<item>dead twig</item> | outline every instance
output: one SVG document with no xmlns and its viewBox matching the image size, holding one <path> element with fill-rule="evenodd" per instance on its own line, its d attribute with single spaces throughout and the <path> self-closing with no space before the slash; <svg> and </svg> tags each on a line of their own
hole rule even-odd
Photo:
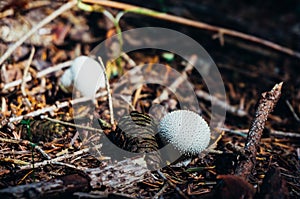
<svg viewBox="0 0 300 199">
<path fill-rule="evenodd" d="M 99 4 L 99 5 L 118 9 L 123 10 L 134 13 L 149 16 L 160 19 L 173 22 L 206 30 L 218 33 L 220 40 L 225 35 L 227 35 L 260 44 L 283 53 L 296 57 L 300 59 L 300 52 L 295 51 L 291 49 L 280 45 L 270 41 L 262 39 L 258 37 L 233 30 L 216 26 L 210 25 L 205 23 L 184 18 L 164 13 L 162 13 L 149 9 L 120 2 L 101 0 L 82 0 L 82 2 L 89 3 Z"/>
<path fill-rule="evenodd" d="M 168 89 L 164 89 L 162 93 L 156 98 L 153 101 L 153 103 L 157 103 L 158 104 L 163 101 L 167 99 L 169 94 L 168 90 L 172 90 L 175 93 L 178 87 L 186 80 L 188 76 L 187 77 L 187 72 L 193 69 L 193 67 L 195 64 L 197 60 L 197 56 L 196 55 L 192 55 L 189 59 L 189 60 L 184 70 L 178 78 L 172 83 Z"/>
<path fill-rule="evenodd" d="M 220 100 L 216 97 L 213 96 L 206 92 L 201 90 L 194 91 L 196 92 L 197 97 L 204 99 L 204 100 L 214 102 L 214 104 L 226 110 L 226 111 L 238 116 L 243 117 L 249 115 L 245 111 L 235 107 L 229 104 L 224 102 L 225 101 Z"/>
<path fill-rule="evenodd" d="M 36 48 L 32 47 L 30 55 L 24 70 L 21 86 L 21 90 L 23 97 L 24 98 L 26 103 L 28 107 L 31 107 L 31 104 L 27 97 L 27 94 L 25 88 L 26 83 L 25 79 L 26 79 L 29 69 L 30 66 L 32 62 L 34 54 L 35 54 L 35 49 Z"/>
<path fill-rule="evenodd" d="M 257 148 L 259 147 L 260 139 L 262 135 L 263 130 L 269 114 L 270 113 L 272 112 L 275 106 L 281 95 L 281 91 L 283 82 L 280 83 L 275 85 L 271 91 L 263 93 L 258 106 L 255 117 L 253 121 L 249 130 L 246 143 L 244 149 L 245 149 L 245 153 L 247 157 L 246 159 L 241 161 L 238 166 L 235 172 L 237 176 L 238 175 L 246 179 L 249 177 L 256 162 L 256 158 Z"/>
<path fill-rule="evenodd" d="M 153 198 L 156 199 L 160 198 L 160 197 L 167 188 L 168 188 L 169 184 L 167 183 L 159 190 L 161 191 L 157 192 Z"/>
<path fill-rule="evenodd" d="M 300 122 L 300 119 L 296 113 L 293 107 L 289 101 L 290 100 L 287 100 L 285 101 L 287 105 L 292 113 L 293 116 L 297 122 Z"/>
<path fill-rule="evenodd" d="M 300 138 L 300 134 L 299 133 L 287 132 L 280 131 L 271 129 L 270 131 L 271 135 L 278 136 L 289 137 Z"/>
<path fill-rule="evenodd" d="M 51 164 L 57 164 L 57 162 L 60 162 L 64 160 L 72 158 L 76 156 L 79 156 L 90 151 L 90 148 L 86 148 L 75 152 L 71 154 L 66 154 L 50 160 L 45 160 L 41 162 L 35 162 L 34 167 L 36 168 Z M 28 165 L 20 167 L 21 170 L 31 169 L 33 165 L 31 164 L 29 165 Z M 101 148 L 102 146 L 102 144 L 100 144 L 93 147 L 97 148 Z"/>
<path fill-rule="evenodd" d="M 41 78 L 49 74 L 57 71 L 67 67 L 71 65 L 72 61 L 68 61 L 61 63 L 48 68 L 37 73 L 36 77 L 39 78 Z M 19 79 L 8 83 L 4 85 L 2 90 L 6 90 L 17 86 L 21 84 L 23 83 L 21 82 L 26 82 L 24 83 L 31 81 L 32 79 L 31 75 L 27 75 L 24 79 Z"/>
<path fill-rule="evenodd" d="M 223 128 L 218 128 L 218 129 L 223 131 L 226 132 L 234 134 L 241 136 L 245 138 L 247 137 L 247 132 L 250 130 L 246 129 L 238 129 L 232 130 L 234 129 L 225 128 L 221 127 Z"/>
<path fill-rule="evenodd" d="M 12 143 L 17 144 L 23 144 L 28 146 L 29 145 L 34 148 L 40 153 L 48 160 L 52 159 L 51 158 L 50 156 L 37 145 L 27 140 L 19 139 L 14 139 L 0 138 L 0 142 Z"/>
<path fill-rule="evenodd" d="M 131 68 L 137 65 L 134 60 L 130 58 L 130 57 L 127 53 L 123 52 L 122 51 L 121 55 L 123 59 L 127 62 L 130 67 Z"/>
<path fill-rule="evenodd" d="M 45 119 L 50 121 L 53 122 L 61 124 L 68 126 L 71 126 L 76 128 L 88 130 L 96 132 L 103 133 L 103 130 L 94 128 L 92 127 L 85 126 L 71 123 L 62 121 L 56 119 L 50 118 L 45 115 L 43 115 L 42 114 L 41 119 Z"/>
<path fill-rule="evenodd" d="M 8 158 L 0 158 L 0 162 L 7 162 L 18 165 L 28 165 L 31 163 L 23 161 L 18 159 Z"/>
<path fill-rule="evenodd" d="M 50 22 L 61 14 L 65 12 L 70 9 L 77 4 L 77 0 L 72 0 L 67 3 L 63 5 L 48 16 L 35 26 L 22 37 L 7 50 L 0 59 L 0 66 L 17 48 L 21 45 L 31 36 L 39 29 L 41 28 Z"/>
<path fill-rule="evenodd" d="M 178 187 L 169 180 L 167 178 L 160 170 L 157 170 L 157 172 L 165 181 L 179 193 L 182 198 L 187 199 L 189 198 L 182 192 L 182 189 L 181 191 L 179 187 Z"/>
<path fill-rule="evenodd" d="M 300 133 L 288 132 L 282 131 L 271 129 L 269 129 L 271 135 L 276 136 L 289 137 L 300 138 Z M 219 128 L 219 130 L 223 130 L 223 131 L 238 135 L 243 137 L 247 137 L 247 132 L 250 130 L 244 129 L 234 129 L 236 130 L 225 128 Z"/>
<path fill-rule="evenodd" d="M 48 112 L 53 112 L 62 108 L 67 107 L 71 104 L 72 105 L 87 101 L 91 100 L 92 99 L 87 97 L 84 97 L 76 99 L 70 101 L 58 102 L 57 101 L 56 105 L 49 106 L 29 113 L 25 115 L 22 115 L 17 117 L 13 117 L 9 119 L 9 122 L 16 122 L 21 120 L 25 117 L 33 117 L 38 116 L 44 114 Z M 102 97 L 106 95 L 107 94 L 106 90 L 105 92 L 100 92 L 95 95 L 95 98 Z"/>
</svg>

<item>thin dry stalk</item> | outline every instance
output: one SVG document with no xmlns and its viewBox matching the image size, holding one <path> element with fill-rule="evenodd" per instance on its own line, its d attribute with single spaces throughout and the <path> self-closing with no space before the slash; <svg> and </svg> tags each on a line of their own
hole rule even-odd
<svg viewBox="0 0 300 199">
<path fill-rule="evenodd" d="M 105 71 L 106 71 L 101 57 L 98 57 L 98 59 L 100 63 L 101 68 L 104 74 L 106 86 L 107 92 L 108 101 L 109 105 L 110 117 L 110 123 L 113 127 L 114 125 L 114 117 L 113 106 L 111 92 L 108 77 L 107 79 L 107 75 Z"/>
<path fill-rule="evenodd" d="M 31 104 L 27 97 L 26 88 L 25 90 L 26 83 L 25 79 L 26 79 L 29 69 L 33 59 L 33 57 L 35 53 L 35 49 L 36 48 L 32 47 L 30 55 L 24 70 L 21 86 L 21 90 L 23 97 L 24 98 L 26 103 L 28 107 L 31 107 Z"/>
<path fill-rule="evenodd" d="M 42 118 L 40 119 L 45 119 L 52 122 L 58 123 L 63 125 L 70 126 L 81 129 L 83 129 L 96 132 L 103 133 L 103 130 L 94 128 L 92 127 L 85 126 L 71 123 L 62 121 L 56 119 L 50 118 L 44 115 L 40 117 Z"/>
</svg>

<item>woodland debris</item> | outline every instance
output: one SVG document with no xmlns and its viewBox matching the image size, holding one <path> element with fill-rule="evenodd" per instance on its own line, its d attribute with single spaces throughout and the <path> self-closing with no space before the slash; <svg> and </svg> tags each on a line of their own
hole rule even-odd
<svg viewBox="0 0 300 199">
<path fill-rule="evenodd" d="M 81 97 L 83 98 L 78 98 L 70 101 L 56 102 L 56 104 L 54 105 L 48 106 L 29 113 L 25 115 L 23 115 L 16 117 L 11 117 L 9 120 L 9 122 L 14 122 L 22 120 L 25 117 L 33 117 L 41 115 L 46 113 L 55 111 L 62 108 L 67 107 L 71 104 L 72 105 L 76 104 L 90 100 L 92 99 L 87 97 Z M 101 92 L 96 93 L 95 98 L 102 97 L 106 95 L 108 93 L 105 91 Z"/>
<path fill-rule="evenodd" d="M 18 139 L 14 139 L 0 138 L 0 142 L 5 142 L 9 143 L 22 144 L 31 146 L 35 149 L 40 153 L 42 154 L 44 158 L 49 159 L 47 160 L 51 159 L 50 156 L 37 145 L 27 140 Z"/>
<path fill-rule="evenodd" d="M 137 185 L 138 182 L 144 179 L 145 174 L 149 172 L 147 168 L 146 163 L 142 157 L 136 157 L 127 159 L 114 164 L 109 164 L 103 168 L 81 168 L 82 170 L 76 174 L 72 174 L 60 177 L 52 180 L 29 184 L 10 187 L 0 190 L 0 195 L 6 198 L 34 198 L 55 197 L 65 195 L 70 197 L 75 192 L 87 191 L 91 189 L 103 189 L 103 187 L 109 188 L 121 192 L 119 191 L 128 192 L 126 191 L 132 192 L 139 189 Z"/>
<path fill-rule="evenodd" d="M 49 67 L 48 68 L 41 71 L 36 74 L 36 78 L 41 78 L 45 76 L 60 70 L 71 65 L 72 61 L 71 60 Z M 32 80 L 32 78 L 30 74 L 27 76 L 26 76 L 24 80 L 20 79 L 18 79 L 14 81 L 8 83 L 3 86 L 2 90 L 4 91 L 11 88 L 15 87 L 22 84 L 22 82 L 28 82 Z"/>
<path fill-rule="evenodd" d="M 77 151 L 71 154 L 68 154 L 62 155 L 56 158 L 45 160 L 41 162 L 36 162 L 34 165 L 35 168 L 40 167 L 47 165 L 54 164 L 54 163 L 62 161 L 70 158 L 74 158 L 76 156 L 80 156 L 85 153 L 89 152 L 92 149 L 88 148 L 84 148 L 84 149 Z M 33 168 L 33 167 L 32 163 L 31 165 L 28 165 L 20 167 L 20 170 L 24 170 Z M 103 146 L 101 145 L 97 145 L 93 147 L 96 149 L 99 149 Z M 77 167 L 77 169 L 81 169 L 79 168 Z"/>
<path fill-rule="evenodd" d="M 73 0 L 61 6 L 60 8 L 55 11 L 50 15 L 43 19 L 40 23 L 35 26 L 29 31 L 5 52 L 0 58 L 0 65 L 2 65 L 5 60 L 13 53 L 16 48 L 23 44 L 23 42 L 36 32 L 39 29 L 51 21 L 64 12 L 70 9 L 77 4 L 77 0 Z"/>
<path fill-rule="evenodd" d="M 132 158 L 128 158 L 115 164 L 110 164 L 103 168 L 95 168 L 85 169 L 84 171 L 91 179 L 90 184 L 93 189 L 97 189 L 105 187 L 109 187 L 121 192 L 125 192 L 129 189 L 139 189 L 136 183 L 142 180 L 147 172 L 151 172 L 147 168 L 147 164 L 143 157 L 136 157 Z"/>
<path fill-rule="evenodd" d="M 71 175 L 67 175 L 53 180 L 34 183 L 29 184 L 10 187 L 0 190 L 0 194 L 2 198 L 12 199 L 15 198 L 35 198 L 33 199 L 42 198 L 53 198 L 64 195 L 66 197 L 71 196 L 72 193 L 79 190 L 82 191 L 86 190 L 87 192 L 90 188 L 88 178 L 84 176 L 77 174 L 73 174 Z"/>
<path fill-rule="evenodd" d="M 286 181 L 282 178 L 282 175 L 280 169 L 274 165 L 272 165 L 268 172 L 267 172 L 262 184 L 261 191 L 259 198 L 268 199 L 270 198 L 285 199 L 289 198 L 289 193 L 286 185 Z"/>
</svg>

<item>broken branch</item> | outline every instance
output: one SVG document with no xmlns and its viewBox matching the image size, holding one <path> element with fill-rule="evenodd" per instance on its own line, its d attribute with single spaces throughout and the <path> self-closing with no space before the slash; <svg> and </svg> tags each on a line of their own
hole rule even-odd
<svg viewBox="0 0 300 199">
<path fill-rule="evenodd" d="M 244 148 L 245 150 L 245 154 L 247 157 L 246 159 L 241 161 L 238 166 L 235 173 L 240 176 L 246 179 L 248 178 L 256 162 L 256 158 L 257 148 L 259 147 L 260 141 L 268 116 L 273 110 L 281 95 L 281 91 L 283 82 L 280 83 L 275 85 L 271 91 L 263 93 L 256 111 L 255 117 L 249 130 L 246 143 Z"/>
<path fill-rule="evenodd" d="M 162 13 L 149 9 L 120 2 L 101 0 L 84 0 L 81 2 L 88 3 L 94 3 L 99 5 L 118 9 L 123 10 L 134 13 L 149 16 L 160 19 L 173 22 L 206 30 L 218 33 L 223 36 L 224 35 L 228 35 L 234 37 L 239 38 L 259 44 L 270 48 L 289 55 L 296 57 L 300 60 L 300 52 L 295 51 L 291 49 L 280 45 L 270 41 L 251 35 L 237 31 L 208 24 L 198 21 L 196 21 L 176 16 L 164 13 Z"/>
</svg>

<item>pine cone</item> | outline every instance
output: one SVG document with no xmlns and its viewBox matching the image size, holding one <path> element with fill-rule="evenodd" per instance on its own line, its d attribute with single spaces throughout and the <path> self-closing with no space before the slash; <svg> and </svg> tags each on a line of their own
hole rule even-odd
<svg viewBox="0 0 300 199">
<path fill-rule="evenodd" d="M 63 133 L 66 132 L 66 127 L 58 123 L 52 122 L 47 120 L 35 119 L 29 119 L 27 120 L 22 120 L 16 127 L 16 131 L 21 134 L 21 139 L 26 139 L 32 142 L 36 143 L 40 141 L 48 142 L 53 140 L 54 138 L 63 137 Z"/>
<path fill-rule="evenodd" d="M 145 158 L 149 169 L 155 169 L 159 168 L 161 161 L 160 156 L 158 150 L 158 144 L 155 136 L 157 132 L 157 125 L 151 117 L 147 114 L 140 113 L 136 111 L 134 111 L 129 114 L 121 118 L 115 131 L 109 134 L 109 138 L 114 144 L 121 148 L 130 152 L 137 153 L 146 153 Z"/>
</svg>

